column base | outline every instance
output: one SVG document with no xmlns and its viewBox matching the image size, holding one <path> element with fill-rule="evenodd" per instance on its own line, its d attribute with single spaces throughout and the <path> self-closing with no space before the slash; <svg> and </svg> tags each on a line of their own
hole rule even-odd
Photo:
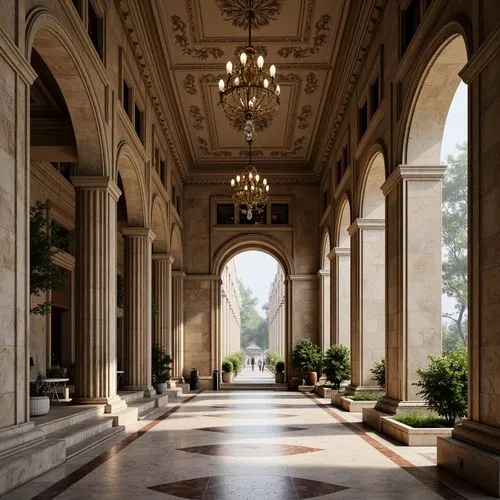
<svg viewBox="0 0 500 500">
<path fill-rule="evenodd" d="M 144 392 L 144 397 L 151 397 L 155 395 L 157 391 L 152 387 L 154 386 L 146 385 L 141 385 L 139 386 L 124 386 L 123 389 L 125 391 L 131 391 Z"/>
<path fill-rule="evenodd" d="M 416 410 L 425 410 L 427 407 L 424 401 L 403 401 L 386 397 L 385 397 L 378 401 L 375 407 L 376 410 L 387 413 L 391 415 L 398 414 L 402 414 L 409 413 Z"/>
<path fill-rule="evenodd" d="M 464 420 L 462 424 L 458 425 L 454 430 L 451 438 L 437 438 L 437 464 L 446 470 L 478 486 L 494 496 L 500 497 L 500 454 L 492 450 L 500 449 L 500 431 L 483 425 Z"/>
</svg>

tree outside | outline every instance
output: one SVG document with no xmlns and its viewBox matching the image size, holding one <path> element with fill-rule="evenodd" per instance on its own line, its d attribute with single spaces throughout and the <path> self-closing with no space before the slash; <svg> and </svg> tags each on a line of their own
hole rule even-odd
<svg viewBox="0 0 500 500">
<path fill-rule="evenodd" d="M 468 318 L 467 309 L 468 269 L 467 204 L 467 142 L 457 145 L 457 154 L 447 156 L 448 167 L 444 176 L 442 193 L 443 197 L 442 212 L 443 242 L 442 281 L 442 293 L 453 301 L 453 311 L 443 312 L 443 350 L 447 352 L 467 345 L 467 326 Z"/>
<path fill-rule="evenodd" d="M 258 300 L 251 288 L 245 286 L 240 279 L 238 281 L 241 298 L 240 312 L 241 332 L 241 343 L 242 347 L 249 345 L 253 340 L 259 347 L 268 348 L 268 328 L 267 313 L 268 305 L 264 304 L 262 308 L 264 315 L 259 314 L 257 308 Z"/>
</svg>

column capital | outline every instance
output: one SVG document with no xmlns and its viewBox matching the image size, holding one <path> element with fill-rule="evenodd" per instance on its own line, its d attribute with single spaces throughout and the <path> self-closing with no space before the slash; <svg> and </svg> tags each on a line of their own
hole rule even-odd
<svg viewBox="0 0 500 500">
<path fill-rule="evenodd" d="M 351 248 L 338 247 L 334 247 L 330 253 L 329 252 L 328 256 L 330 260 L 337 256 L 350 256 L 351 252 Z"/>
<path fill-rule="evenodd" d="M 186 275 L 184 271 L 180 270 L 174 270 L 176 271 L 172 271 L 172 277 L 179 278 L 183 279 L 186 278 Z"/>
<path fill-rule="evenodd" d="M 320 269 L 319 271 L 318 269 L 317 276 L 320 277 L 329 277 L 330 275 L 330 270 L 328 270 Z"/>
<path fill-rule="evenodd" d="M 115 182 L 109 177 L 105 176 L 83 176 L 73 177 L 73 175 L 70 179 L 76 190 L 100 190 L 104 191 L 107 190 L 114 199 L 116 202 L 122 193 Z"/>
<path fill-rule="evenodd" d="M 172 255 L 167 253 L 156 253 L 152 254 L 152 260 L 163 261 L 168 261 L 171 265 L 174 261 L 174 259 Z"/>
<path fill-rule="evenodd" d="M 348 228 L 348 232 L 351 237 L 359 231 L 364 230 L 380 230 L 385 229 L 385 219 L 374 219 L 356 218 L 353 222 Z"/>
<path fill-rule="evenodd" d="M 149 238 L 152 242 L 155 238 L 155 234 L 152 230 L 148 228 L 136 227 L 126 227 L 121 230 L 123 235 L 132 238 Z"/>
<path fill-rule="evenodd" d="M 413 166 L 403 165 L 399 165 L 388 177 L 381 187 L 382 192 L 386 196 L 390 193 L 399 182 L 405 180 L 415 180 L 419 181 L 426 180 L 439 180 L 443 177 L 447 167 L 446 165 Z"/>
</svg>

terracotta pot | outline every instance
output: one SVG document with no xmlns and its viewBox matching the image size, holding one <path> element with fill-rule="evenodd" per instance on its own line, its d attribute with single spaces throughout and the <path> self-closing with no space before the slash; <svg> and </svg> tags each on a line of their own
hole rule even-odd
<svg viewBox="0 0 500 500">
<path fill-rule="evenodd" d="M 222 382 L 225 383 L 232 383 L 233 379 L 233 373 L 231 372 L 223 372 L 222 375 Z"/>
<path fill-rule="evenodd" d="M 312 371 L 307 374 L 308 382 L 307 380 L 307 385 L 314 385 L 316 384 L 318 380 L 318 376 L 317 372 Z"/>
</svg>

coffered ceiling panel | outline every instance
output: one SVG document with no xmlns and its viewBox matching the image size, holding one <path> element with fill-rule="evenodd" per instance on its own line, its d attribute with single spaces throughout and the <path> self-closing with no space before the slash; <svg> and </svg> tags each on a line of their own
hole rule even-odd
<svg viewBox="0 0 500 500">
<path fill-rule="evenodd" d="M 151 0 L 160 44 L 169 68 L 165 73 L 168 78 L 192 160 L 191 173 L 221 172 L 236 164 L 242 163 L 248 154 L 242 133 L 235 130 L 229 124 L 219 103 L 218 81 L 224 74 L 227 60 L 235 61 L 247 43 L 248 31 L 247 0 Z M 277 80 L 281 88 L 281 102 L 279 110 L 269 127 L 258 134 L 254 146 L 256 162 L 277 169 L 286 165 L 296 171 L 311 172 L 310 157 L 325 101 L 331 78 L 347 4 L 347 0 L 253 0 L 256 16 L 252 30 L 252 41 L 258 52 L 264 56 L 266 69 L 273 63 L 277 68 Z"/>
</svg>

